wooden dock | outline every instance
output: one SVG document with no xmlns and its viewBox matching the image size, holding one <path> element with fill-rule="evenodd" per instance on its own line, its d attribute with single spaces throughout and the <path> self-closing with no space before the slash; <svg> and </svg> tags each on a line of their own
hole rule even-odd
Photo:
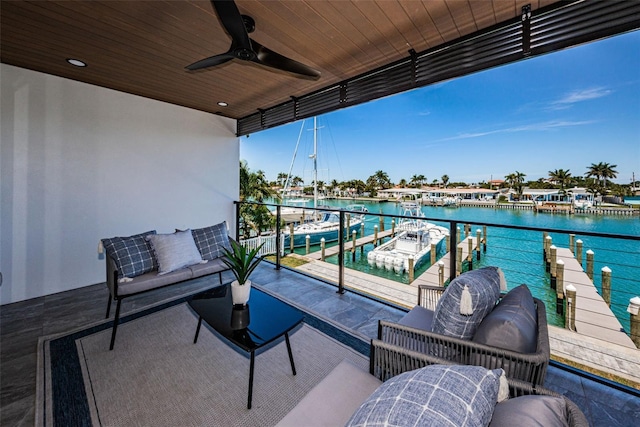
<svg viewBox="0 0 640 427">
<path fill-rule="evenodd" d="M 577 333 L 598 339 L 604 342 L 613 343 L 626 347 L 636 348 L 630 337 L 622 330 L 622 326 L 609 307 L 597 290 L 593 282 L 584 271 L 581 264 L 577 261 L 570 249 L 566 248 L 557 248 L 556 259 L 564 261 L 564 288 L 571 283 L 577 289 L 575 308 L 576 306 L 576 315 L 575 324 Z"/>
<path fill-rule="evenodd" d="M 364 246 L 364 245 L 373 243 L 376 235 L 372 234 L 367 236 L 361 237 L 356 239 L 356 248 Z M 336 245 L 329 248 L 325 248 L 325 257 L 328 257 L 337 255 L 339 251 L 339 245 Z M 398 230 L 385 230 L 378 233 L 377 237 L 380 242 L 384 238 L 391 237 L 392 234 Z M 307 257 L 316 260 L 322 260 L 322 250 L 321 250 L 304 255 Z M 350 235 L 349 240 L 345 240 L 344 248 L 345 252 L 345 255 L 352 250 L 353 246 L 353 242 Z"/>
<path fill-rule="evenodd" d="M 424 284 L 425 285 L 440 286 L 439 277 L 439 267 L 438 262 L 442 261 L 444 264 L 444 274 L 445 282 L 450 276 L 450 252 L 447 252 L 446 254 L 413 281 L 412 284 L 416 286 Z M 457 247 L 462 248 L 462 261 L 467 260 L 469 253 L 469 240 L 471 240 L 474 251 L 477 247 L 477 239 L 470 236 L 459 242 Z"/>
</svg>

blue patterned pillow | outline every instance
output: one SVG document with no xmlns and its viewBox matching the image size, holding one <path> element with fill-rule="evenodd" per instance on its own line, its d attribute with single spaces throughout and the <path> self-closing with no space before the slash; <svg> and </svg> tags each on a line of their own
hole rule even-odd
<svg viewBox="0 0 640 427">
<path fill-rule="evenodd" d="M 483 318 L 493 309 L 500 296 L 501 283 L 504 282 L 504 277 L 500 269 L 496 267 L 486 267 L 481 269 L 469 271 L 455 278 L 447 287 L 437 304 L 432 325 L 432 331 L 439 334 L 464 339 L 471 339 Z M 472 314 L 461 314 L 461 304 L 465 293 L 471 297 Z"/>
<path fill-rule="evenodd" d="M 486 427 L 490 422 L 500 389 L 500 377 L 503 370 L 488 370 L 484 367 L 460 365 L 432 365 L 417 370 L 406 372 L 390 379 L 381 385 L 358 409 L 347 424 L 348 427 L 365 426 L 430 426 L 434 427 L 445 426 Z"/>
<path fill-rule="evenodd" d="M 192 234 L 198 249 L 204 260 L 212 260 L 224 255 L 223 248 L 231 250 L 227 229 L 226 220 L 216 225 L 204 228 L 192 230 Z"/>
<path fill-rule="evenodd" d="M 126 277 L 132 278 L 148 272 L 157 269 L 157 263 L 153 255 L 153 251 L 150 245 L 145 239 L 146 235 L 156 234 L 155 230 L 127 237 L 117 237 L 102 239 L 103 246 L 106 251 L 107 256 L 111 256 L 114 260 L 119 273 L 119 278 Z"/>
</svg>

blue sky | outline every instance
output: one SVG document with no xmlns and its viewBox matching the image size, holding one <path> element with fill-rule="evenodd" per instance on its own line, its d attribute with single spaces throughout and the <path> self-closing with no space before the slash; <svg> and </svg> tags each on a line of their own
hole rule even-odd
<svg viewBox="0 0 640 427">
<path fill-rule="evenodd" d="M 451 182 L 463 181 L 468 183 L 500 179 L 516 170 L 526 174 L 526 181 L 548 176 L 548 170 L 569 169 L 573 176 L 583 175 L 591 163 L 606 162 L 617 165 L 617 183 L 629 183 L 633 172 L 640 180 L 640 30 L 631 33 L 511 64 L 327 114 L 318 117 L 318 179 L 323 181 L 360 179 L 364 181 L 378 170 L 386 171 L 393 183 L 422 174 L 430 182 L 447 173 Z M 240 157 L 248 162 L 250 170 L 263 170 L 269 180 L 275 180 L 279 172 L 288 173 L 302 122 L 300 121 L 241 138 Z M 312 119 L 306 119 L 293 172 L 310 184 L 313 166 L 308 156 L 313 150 Z"/>
</svg>

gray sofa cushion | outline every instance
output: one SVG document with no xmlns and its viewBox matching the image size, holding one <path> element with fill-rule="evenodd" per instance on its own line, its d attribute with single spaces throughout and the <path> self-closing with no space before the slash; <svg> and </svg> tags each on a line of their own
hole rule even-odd
<svg viewBox="0 0 640 427">
<path fill-rule="evenodd" d="M 529 289 L 526 285 L 520 285 L 507 293 L 493 310 L 486 317 L 479 326 L 473 337 L 473 341 L 479 343 L 522 353 L 535 353 L 537 348 L 537 314 L 535 304 Z"/>
<path fill-rule="evenodd" d="M 209 274 L 216 273 L 230 269 L 222 260 L 224 258 L 218 258 L 216 259 L 210 260 L 203 264 L 198 264 L 192 265 L 188 267 L 192 272 L 193 278 L 204 276 Z"/>
<path fill-rule="evenodd" d="M 434 311 L 425 308 L 419 305 L 418 305 L 413 308 L 404 316 L 398 322 L 399 324 L 412 327 L 423 330 L 427 331 L 431 331 L 433 321 Z"/>
<path fill-rule="evenodd" d="M 192 234 L 197 247 L 203 259 L 210 260 L 217 258 L 224 255 L 223 247 L 230 251 L 231 251 L 226 223 L 226 221 L 221 222 L 221 223 L 208 227 L 192 230 Z"/>
<path fill-rule="evenodd" d="M 383 382 L 349 362 L 344 360 L 335 368 L 318 384 L 278 423 L 275 427 L 317 427 L 324 426 L 329 427 L 344 426 L 351 416 L 358 408 Z"/>
<path fill-rule="evenodd" d="M 149 235 L 145 238 L 150 242 L 155 254 L 158 264 L 159 275 L 162 275 L 184 267 L 199 263 L 203 261 L 194 241 L 191 230 L 179 231 L 172 234 L 159 234 Z"/>
<path fill-rule="evenodd" d="M 119 274 L 119 278 L 127 277 L 132 278 L 148 272 L 157 269 L 157 264 L 154 257 L 152 248 L 145 238 L 148 235 L 156 234 L 155 229 L 147 232 L 127 237 L 117 237 L 102 239 L 103 246 L 106 252 L 114 261 Z"/>
<path fill-rule="evenodd" d="M 535 395 L 528 395 L 511 399 L 498 403 L 494 409 L 493 415 L 489 427 L 537 427 L 541 426 L 548 427 L 563 427 L 568 426 L 567 419 L 567 409 L 565 401 L 562 397 Z"/>
<path fill-rule="evenodd" d="M 447 287 L 437 304 L 433 319 L 432 332 L 448 336 L 464 339 L 471 339 L 481 321 L 494 307 L 500 296 L 500 290 L 504 277 L 498 267 L 486 267 L 481 269 L 466 272 L 454 279 Z M 461 303 L 466 288 L 471 298 L 473 314 L 461 314 Z"/>
<path fill-rule="evenodd" d="M 186 280 L 192 278 L 192 274 L 191 270 L 187 268 L 183 268 L 164 275 L 159 275 L 155 270 L 136 277 L 132 282 L 123 282 L 118 284 L 118 295 L 121 297 L 149 290 Z"/>
<path fill-rule="evenodd" d="M 488 370 L 482 367 L 458 365 L 432 365 L 423 368 L 397 375 L 384 383 L 364 402 L 351 418 L 347 426 L 414 426 L 418 425 L 484 427 L 489 423 L 497 400 L 502 370 Z"/>
</svg>

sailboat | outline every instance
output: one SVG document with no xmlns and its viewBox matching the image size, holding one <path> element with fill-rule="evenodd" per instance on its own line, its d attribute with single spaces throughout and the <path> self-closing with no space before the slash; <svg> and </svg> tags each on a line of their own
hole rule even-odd
<svg viewBox="0 0 640 427">
<path fill-rule="evenodd" d="M 301 247 L 306 245 L 307 237 L 309 235 L 310 245 L 315 245 L 320 244 L 322 239 L 326 242 L 331 242 L 339 239 L 340 219 L 340 213 L 337 211 L 323 211 L 319 213 L 319 219 L 312 219 L 293 228 L 293 236 L 291 236 L 291 229 L 283 229 L 285 247 L 290 247 L 292 237 L 294 243 L 294 247 Z M 313 161 L 313 178 L 314 188 L 313 209 L 315 213 L 318 207 L 317 168 L 317 119 L 315 116 L 313 125 L 314 135 L 314 140 L 313 142 L 314 150 L 313 154 L 309 156 Z M 345 235 L 350 236 L 352 231 L 359 229 L 364 219 L 365 212 L 358 214 L 350 214 L 348 230 L 345 224 Z"/>
</svg>

